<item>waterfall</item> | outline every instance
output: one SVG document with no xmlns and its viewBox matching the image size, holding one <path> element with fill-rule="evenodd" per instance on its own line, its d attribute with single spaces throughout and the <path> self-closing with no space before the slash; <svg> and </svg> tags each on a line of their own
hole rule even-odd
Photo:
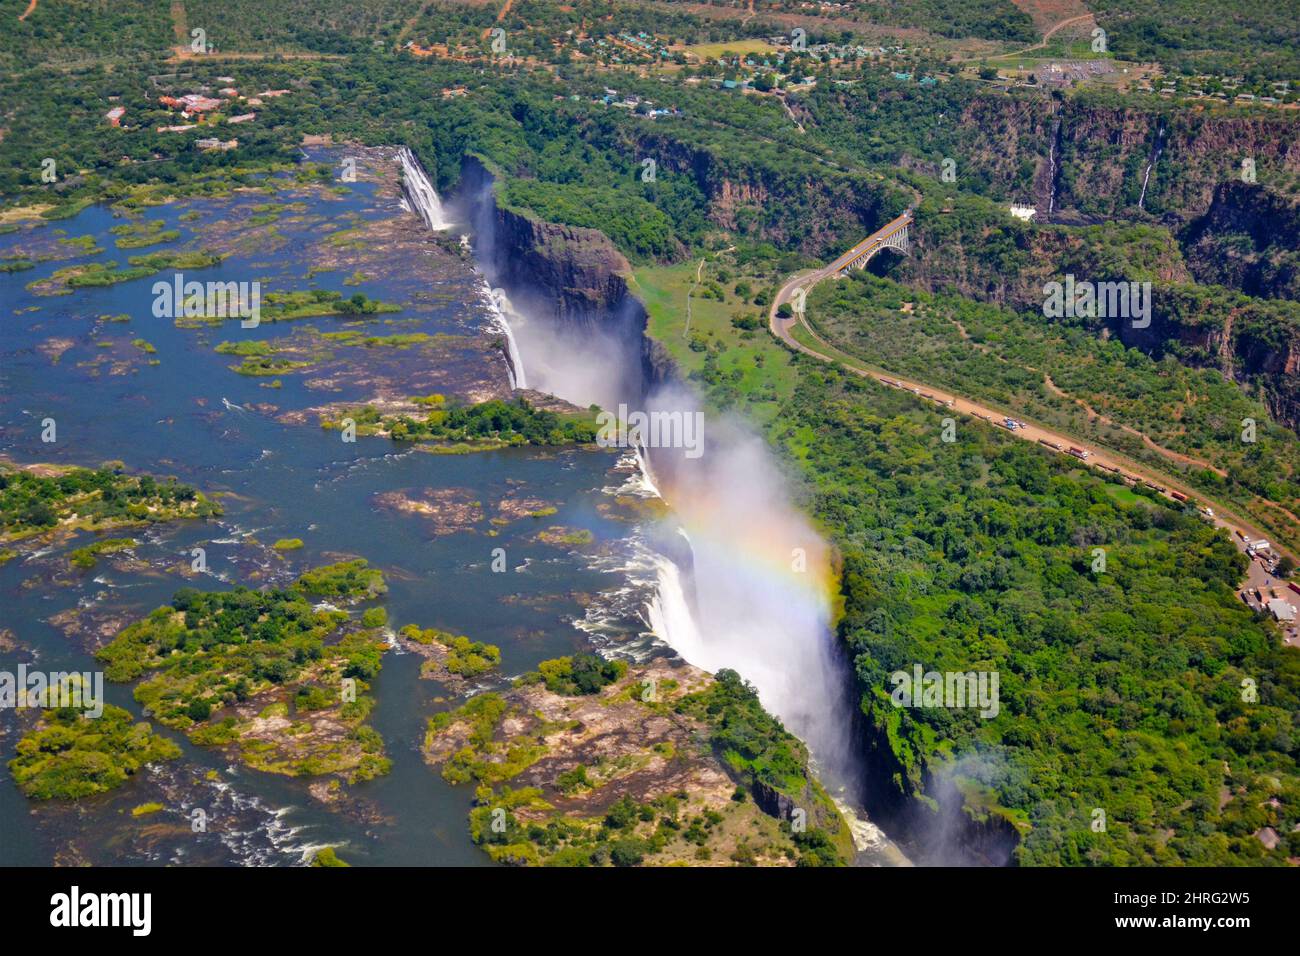
<svg viewBox="0 0 1300 956">
<path fill-rule="evenodd" d="M 1049 198 L 1047 216 L 1049 220 L 1054 211 L 1057 188 L 1057 161 L 1056 154 L 1061 132 L 1062 124 L 1061 116 L 1057 115 L 1049 148 Z"/>
<path fill-rule="evenodd" d="M 663 519 L 648 519 L 629 537 L 639 542 L 636 572 L 647 579 L 640 617 L 656 639 L 691 664 L 709 672 L 730 668 L 754 686 L 764 707 L 807 744 L 816 771 L 832 794 L 839 794 L 857 846 L 873 862 L 906 862 L 880 830 L 858 814 L 861 764 L 850 741 L 855 704 L 850 671 L 830 623 L 834 577 L 828 545 L 794 503 L 791 490 L 765 441 L 742 421 L 712 414 L 704 418 L 702 442 L 694 459 L 671 445 L 628 449 L 639 473 L 634 483 L 642 494 L 662 499 L 670 513 Z M 632 313 L 608 315 L 609 328 L 567 321 L 541 306 L 519 328 L 534 386 L 579 406 L 624 404 L 650 416 L 703 416 L 699 395 L 680 382 L 648 390 L 640 373 L 642 337 L 619 334 Z M 491 189 L 479 190 L 475 252 L 481 268 L 493 282 L 500 259 L 494 242 Z M 513 314 L 508 298 L 493 296 L 503 322 Z M 526 300 L 530 290 L 511 285 L 515 299 Z M 600 622 L 585 621 L 590 634 Z"/>
<path fill-rule="evenodd" d="M 398 154 L 403 170 L 403 204 L 416 212 L 432 231 L 445 231 L 454 224 L 446 218 L 443 205 L 424 168 L 409 147 L 402 146 Z M 523 319 L 513 308 L 503 290 L 491 288 L 486 279 L 481 277 L 480 295 L 489 310 L 493 329 L 504 336 L 507 344 L 507 361 L 512 389 L 524 389 L 528 387 L 523 364 L 512 325 L 511 318 L 517 323 Z M 469 248 L 468 237 L 462 234 L 461 245 L 464 250 Z"/>
<path fill-rule="evenodd" d="M 435 231 L 444 231 L 450 228 L 452 223 L 446 219 L 441 201 L 423 166 L 408 146 L 403 146 L 398 153 L 403 170 L 403 189 L 404 197 L 410 207 L 419 214 L 427 227 Z"/>
<path fill-rule="evenodd" d="M 856 848 L 871 864 L 908 864 L 908 860 L 861 811 L 855 780 L 856 761 L 847 734 L 853 705 L 846 668 L 836 652 L 826 588 L 830 573 L 826 545 L 794 507 L 762 441 L 733 423 L 712 421 L 708 466 L 683 465 L 668 451 L 665 477 L 656 476 L 646 449 L 635 449 L 643 485 L 670 504 L 675 519 L 689 526 L 675 529 L 682 547 L 668 547 L 649 556 L 658 582 L 646 607 L 646 620 L 654 634 L 685 660 L 705 670 L 733 669 L 755 686 L 765 707 L 808 745 L 814 767 L 849 825 Z M 794 549 L 808 552 L 806 573 L 793 573 L 790 561 Z"/>
<path fill-rule="evenodd" d="M 510 368 L 512 387 L 518 389 L 528 389 L 526 374 L 514 332 L 514 325 L 522 323 L 522 317 L 513 307 L 503 289 L 491 289 L 484 278 L 481 293 L 484 297 L 493 318 L 493 327 L 505 337 L 507 348 L 507 355 Z"/>
<path fill-rule="evenodd" d="M 1146 166 L 1143 177 L 1138 206 L 1139 210 L 1143 211 L 1145 197 L 1151 172 L 1160 157 L 1163 147 L 1163 139 L 1165 132 L 1163 121 L 1158 129 L 1153 153 Z"/>
<path fill-rule="evenodd" d="M 653 557 L 658 585 L 653 596 L 646 609 L 648 623 L 653 633 L 676 651 L 684 660 L 698 662 L 702 656 L 703 642 L 687 597 L 681 570 L 673 560 L 661 554 L 657 554 Z"/>
</svg>

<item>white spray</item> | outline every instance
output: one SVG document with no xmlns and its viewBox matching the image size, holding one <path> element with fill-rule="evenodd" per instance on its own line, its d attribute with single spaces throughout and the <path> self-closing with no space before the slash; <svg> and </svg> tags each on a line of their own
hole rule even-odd
<svg viewBox="0 0 1300 956">
<path fill-rule="evenodd" d="M 491 315 L 493 327 L 505 337 L 510 369 L 512 387 L 518 389 L 528 389 L 527 377 L 517 341 L 515 330 L 526 321 L 515 309 L 503 289 L 492 289 L 484 278 L 480 292 Z"/>
<path fill-rule="evenodd" d="M 398 154 L 403 170 L 403 191 L 410 207 L 418 213 L 429 229 L 436 231 L 445 231 L 453 225 L 446 217 L 441 201 L 423 166 L 409 147 L 402 146 Z"/>
</svg>

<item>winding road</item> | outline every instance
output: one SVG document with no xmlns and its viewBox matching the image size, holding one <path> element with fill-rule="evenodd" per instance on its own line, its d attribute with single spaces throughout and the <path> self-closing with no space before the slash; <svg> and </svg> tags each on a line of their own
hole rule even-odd
<svg viewBox="0 0 1300 956">
<path fill-rule="evenodd" d="M 825 362 L 838 363 L 852 373 L 907 391 L 958 414 L 979 418 L 1000 428 L 1008 417 L 1019 420 L 1016 415 L 924 383 L 913 381 L 870 367 L 822 339 L 806 321 L 798 293 L 806 295 L 817 283 L 842 273 L 865 252 L 874 255 L 891 236 L 914 221 L 910 209 L 821 269 L 796 273 L 776 293 L 769 310 L 769 328 L 772 334 L 793 350 Z M 1205 495 L 1155 470 L 1146 469 L 1121 456 L 1076 437 L 1026 421 L 1009 432 L 1016 437 L 1039 444 L 1060 454 L 1069 454 L 1072 447 L 1085 455 L 1079 462 L 1150 487 L 1171 500 L 1205 501 Z M 1214 525 L 1227 529 L 1235 545 L 1244 552 L 1246 540 L 1258 540 L 1269 536 L 1212 500 Z M 1252 588 L 1264 584 L 1266 571 L 1253 559 L 1244 586 Z M 783 318 L 777 313 L 783 304 L 793 305 L 793 315 Z M 1290 554 L 1275 543 L 1272 548 L 1280 554 Z"/>
</svg>

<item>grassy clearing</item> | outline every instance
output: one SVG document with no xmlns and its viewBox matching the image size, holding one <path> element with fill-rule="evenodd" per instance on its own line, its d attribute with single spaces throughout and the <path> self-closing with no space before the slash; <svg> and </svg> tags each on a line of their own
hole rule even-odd
<svg viewBox="0 0 1300 956">
<path fill-rule="evenodd" d="M 766 308 L 736 294 L 736 287 L 748 283 L 754 291 L 764 286 L 766 280 L 739 275 L 727 264 L 707 261 L 699 272 L 701 283 L 696 286 L 698 260 L 677 265 L 640 267 L 633 272 L 633 290 L 647 307 L 649 334 L 667 350 L 683 372 L 713 390 L 721 387 L 758 422 L 766 423 L 776 416 L 780 403 L 792 396 L 796 378 L 789 353 L 772 339 L 766 328 Z M 756 328 L 742 328 L 734 322 L 757 318 Z M 687 298 L 690 294 L 690 326 L 687 330 Z M 710 290 L 721 299 L 706 296 Z"/>
<path fill-rule="evenodd" d="M 685 48 L 685 53 L 697 56 L 703 59 L 712 59 L 722 56 L 727 53 L 736 54 L 746 54 L 777 53 L 778 49 L 763 39 L 740 39 L 736 40 L 690 45 Z"/>
</svg>

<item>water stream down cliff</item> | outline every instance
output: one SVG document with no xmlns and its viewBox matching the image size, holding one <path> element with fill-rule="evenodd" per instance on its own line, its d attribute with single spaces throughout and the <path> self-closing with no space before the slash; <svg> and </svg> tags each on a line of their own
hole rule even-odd
<svg viewBox="0 0 1300 956">
<path fill-rule="evenodd" d="M 643 567 L 634 569 L 653 582 L 642 616 L 653 636 L 688 661 L 711 672 L 730 667 L 755 686 L 764 705 L 808 745 L 816 770 L 849 822 L 862 863 L 906 863 L 902 853 L 860 812 L 862 768 L 851 742 L 854 706 L 850 673 L 830 627 L 832 581 L 829 548 L 798 508 L 765 442 L 742 422 L 706 414 L 695 392 L 678 381 L 645 337 L 645 310 L 625 286 L 626 263 L 600 233 L 538 222 L 498 206 L 490 174 L 469 157 L 452 208 L 472 226 L 476 268 L 487 278 L 504 325 L 523 343 L 510 348 L 518 379 L 580 406 L 625 407 L 669 415 L 696 416 L 705 423 L 702 453 L 694 458 L 679 447 L 634 448 L 642 489 L 665 502 L 670 516 L 634 533 Z"/>
<path fill-rule="evenodd" d="M 407 205 L 417 213 L 431 230 L 444 231 L 450 228 L 452 224 L 445 216 L 442 204 L 425 169 L 409 147 L 400 148 L 398 155 L 403 169 L 402 183 L 404 195 Z"/>
</svg>

